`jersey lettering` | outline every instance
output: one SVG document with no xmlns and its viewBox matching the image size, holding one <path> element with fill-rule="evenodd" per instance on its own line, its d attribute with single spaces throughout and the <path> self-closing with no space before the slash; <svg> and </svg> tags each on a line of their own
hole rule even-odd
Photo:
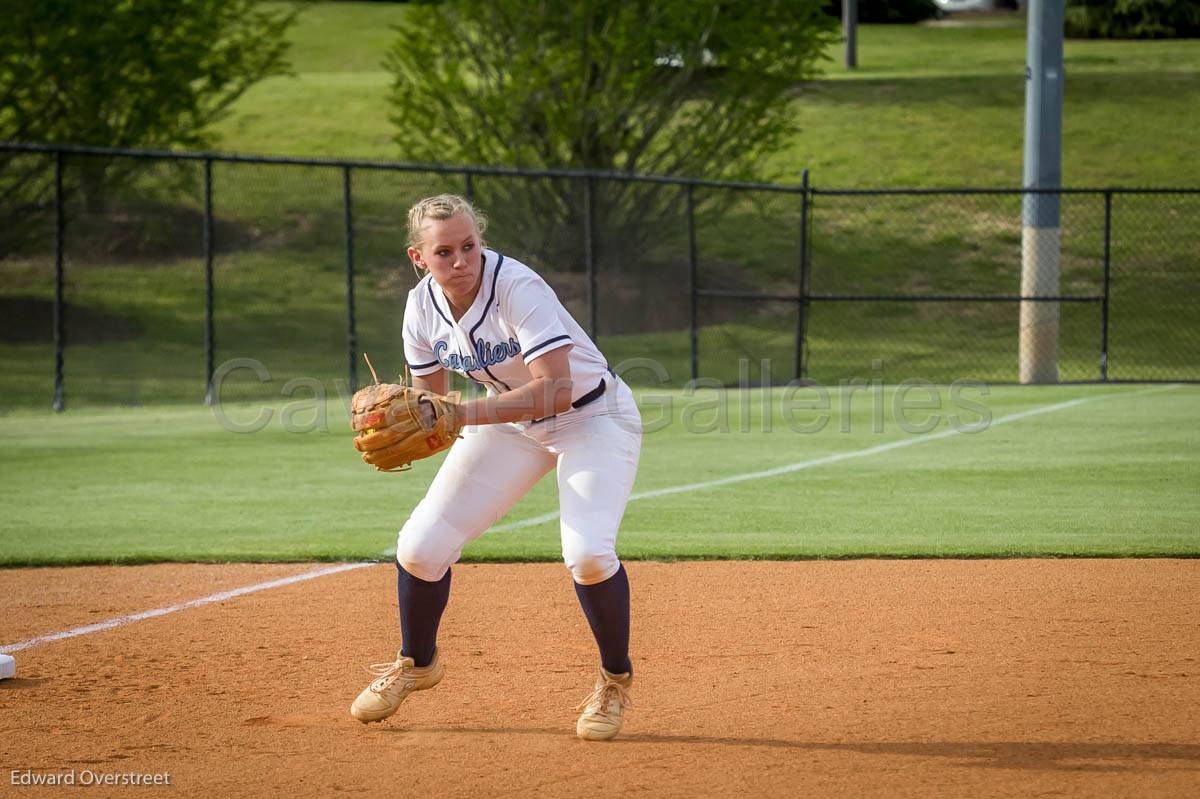
<svg viewBox="0 0 1200 799">
<path fill-rule="evenodd" d="M 502 362 L 521 353 L 521 344 L 514 338 L 510 337 L 507 341 L 496 344 L 482 339 L 475 342 L 475 354 L 465 356 L 458 353 L 448 353 L 449 345 L 445 339 L 438 340 L 433 347 L 434 355 L 440 365 L 446 369 L 461 372 L 477 371 Z"/>
</svg>

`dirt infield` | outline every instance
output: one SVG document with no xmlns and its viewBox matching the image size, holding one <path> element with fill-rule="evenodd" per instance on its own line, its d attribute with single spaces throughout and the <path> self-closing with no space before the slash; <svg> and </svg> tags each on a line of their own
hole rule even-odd
<svg viewBox="0 0 1200 799">
<path fill-rule="evenodd" d="M 1196 795 L 1200 786 L 1200 560 L 1010 560 L 628 564 L 634 593 L 635 704 L 621 740 L 592 745 L 573 738 L 574 705 L 588 693 L 596 658 L 565 569 L 557 565 L 458 565 L 441 643 L 448 673 L 439 688 L 412 696 L 397 718 L 366 727 L 348 718 L 348 704 L 368 680 L 363 665 L 391 659 L 397 642 L 393 569 L 387 564 L 328 576 L 16 652 L 19 679 L 0 682 L 0 795 L 62 796 L 66 790 L 13 784 L 18 775 L 170 773 L 170 787 L 76 787 L 88 796 L 329 796 L 344 793 L 403 796 L 819 795 Z M 310 564 L 0 570 L 0 645 L 313 569 Z"/>
</svg>

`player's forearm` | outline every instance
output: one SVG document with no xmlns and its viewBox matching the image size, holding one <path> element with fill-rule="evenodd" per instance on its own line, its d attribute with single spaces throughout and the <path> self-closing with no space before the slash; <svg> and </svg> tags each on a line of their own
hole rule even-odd
<svg viewBox="0 0 1200 799">
<path fill-rule="evenodd" d="M 564 412 L 570 407 L 573 382 L 569 379 L 560 378 L 556 380 L 544 377 L 539 377 L 520 387 L 498 395 L 469 400 L 461 405 L 462 420 L 465 425 L 491 424 L 524 421 L 543 418 Z"/>
<path fill-rule="evenodd" d="M 444 395 L 448 393 L 449 386 L 448 373 L 444 370 L 440 370 L 431 374 L 423 376 L 412 376 L 412 383 L 415 388 L 433 392 L 440 395 Z"/>
</svg>

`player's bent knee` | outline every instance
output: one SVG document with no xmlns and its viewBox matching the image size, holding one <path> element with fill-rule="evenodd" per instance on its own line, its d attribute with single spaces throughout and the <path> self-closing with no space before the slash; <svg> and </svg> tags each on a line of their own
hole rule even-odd
<svg viewBox="0 0 1200 799">
<path fill-rule="evenodd" d="M 620 567 L 620 562 L 614 550 L 595 552 L 564 553 L 564 561 L 571 572 L 575 582 L 581 585 L 591 585 L 605 581 L 614 575 Z"/>
<path fill-rule="evenodd" d="M 456 558 L 457 552 L 454 548 L 453 537 L 446 535 L 438 535 L 436 528 L 420 527 L 413 526 L 411 519 L 400 532 L 397 543 L 396 560 L 405 571 L 420 580 L 435 582 L 441 579 Z"/>
<path fill-rule="evenodd" d="M 398 551 L 396 561 L 406 572 L 419 580 L 430 582 L 437 582 L 444 576 L 448 567 L 444 567 L 441 563 L 434 563 L 430 561 L 412 557 Z"/>
</svg>

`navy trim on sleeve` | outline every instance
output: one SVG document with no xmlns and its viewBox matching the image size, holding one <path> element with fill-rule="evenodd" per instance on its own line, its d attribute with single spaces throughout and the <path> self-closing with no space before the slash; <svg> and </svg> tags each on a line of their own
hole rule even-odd
<svg viewBox="0 0 1200 799">
<path fill-rule="evenodd" d="M 408 368 L 415 370 L 428 368 L 436 365 L 440 365 L 439 361 L 435 360 L 427 363 L 421 364 L 410 364 Z"/>
<path fill-rule="evenodd" d="M 569 340 L 571 336 L 563 334 L 544 341 L 526 351 L 523 355 L 524 360 L 528 362 L 531 356 L 539 350 L 551 344 L 565 339 Z"/>
</svg>

